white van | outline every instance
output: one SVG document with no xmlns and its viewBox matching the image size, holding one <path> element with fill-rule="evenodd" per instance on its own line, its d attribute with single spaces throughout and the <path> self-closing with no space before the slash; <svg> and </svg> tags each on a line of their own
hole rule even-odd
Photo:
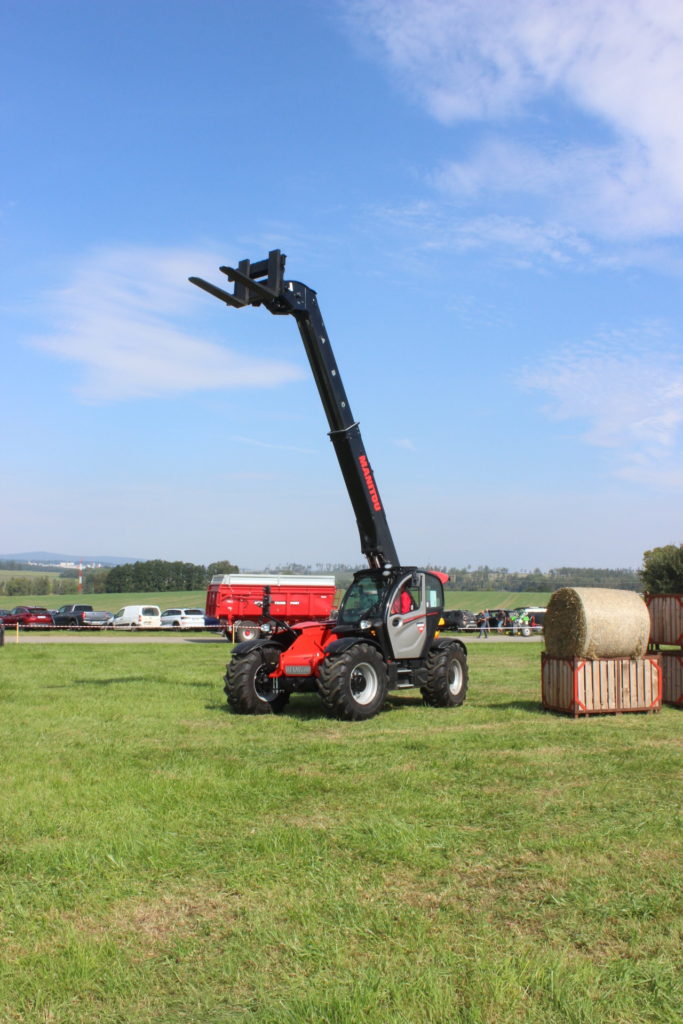
<svg viewBox="0 0 683 1024">
<path fill-rule="evenodd" d="M 160 610 L 159 606 L 143 605 L 127 606 L 116 612 L 109 625 L 113 628 L 120 628 L 132 630 L 140 628 L 161 628 Z"/>
</svg>

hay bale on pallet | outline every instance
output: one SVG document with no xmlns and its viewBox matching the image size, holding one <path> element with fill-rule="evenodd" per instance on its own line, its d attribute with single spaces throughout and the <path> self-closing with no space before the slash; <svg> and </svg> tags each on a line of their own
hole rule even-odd
<svg viewBox="0 0 683 1024">
<path fill-rule="evenodd" d="M 641 597 L 634 592 L 602 588 L 568 588 L 555 591 L 548 605 L 544 627 L 546 652 L 550 657 L 565 658 L 641 658 L 647 650 L 650 628 L 650 619 L 647 607 Z"/>
</svg>

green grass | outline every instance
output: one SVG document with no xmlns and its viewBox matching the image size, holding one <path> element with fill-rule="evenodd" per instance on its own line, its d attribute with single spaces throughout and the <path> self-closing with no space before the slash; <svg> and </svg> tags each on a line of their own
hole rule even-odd
<svg viewBox="0 0 683 1024">
<path fill-rule="evenodd" d="M 10 645 L 0 650 L 0 748 L 2 752 L 0 1021 L 55 1024 L 275 1024 L 639 1024 L 682 1020 L 680 905 L 680 710 L 573 721 L 540 710 L 540 645 L 471 644 L 471 694 L 463 709 L 424 709 L 412 690 L 392 698 L 388 709 L 368 723 L 344 724 L 325 719 L 315 696 L 296 696 L 282 717 L 242 718 L 226 713 L 221 678 L 228 645 L 201 641 L 174 646 Z"/>
<path fill-rule="evenodd" d="M 485 609 L 496 609 L 500 608 L 509 609 L 520 607 L 546 607 L 551 596 L 551 592 L 535 592 L 531 593 L 521 592 L 495 591 L 445 591 L 445 608 L 450 609 L 465 609 L 475 612 Z"/>
<path fill-rule="evenodd" d="M 40 569 L 6 569 L 0 568 L 0 581 L 5 581 L 12 578 L 36 576 L 45 576 L 54 579 L 59 578 L 60 574 L 60 570 Z"/>
</svg>

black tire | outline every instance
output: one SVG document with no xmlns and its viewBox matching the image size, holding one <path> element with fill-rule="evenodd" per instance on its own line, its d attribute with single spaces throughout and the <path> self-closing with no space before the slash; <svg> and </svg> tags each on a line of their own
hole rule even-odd
<svg viewBox="0 0 683 1024">
<path fill-rule="evenodd" d="M 289 692 L 274 692 L 273 681 L 268 675 L 277 665 L 280 651 L 274 647 L 262 647 L 251 651 L 242 656 L 235 656 L 227 665 L 224 690 L 227 696 L 229 705 L 232 711 L 239 714 L 268 714 L 280 712 L 289 701 Z"/>
<path fill-rule="evenodd" d="M 357 644 L 340 654 L 326 658 L 320 665 L 318 684 L 318 689 L 325 708 L 332 715 L 340 720 L 357 721 L 370 719 L 380 711 L 386 700 L 388 689 L 388 676 L 386 664 L 379 651 L 369 644 Z"/>
<path fill-rule="evenodd" d="M 253 622 L 246 621 L 239 624 L 235 629 L 235 642 L 237 643 L 260 638 L 260 628 Z"/>
<path fill-rule="evenodd" d="M 457 644 L 432 650 L 428 655 L 424 685 L 420 686 L 422 695 L 426 704 L 433 707 L 460 707 L 465 701 L 468 685 L 468 666 L 465 652 Z"/>
</svg>

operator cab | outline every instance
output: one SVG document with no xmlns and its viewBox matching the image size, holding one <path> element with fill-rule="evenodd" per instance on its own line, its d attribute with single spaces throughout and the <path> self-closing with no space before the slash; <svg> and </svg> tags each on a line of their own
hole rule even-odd
<svg viewBox="0 0 683 1024">
<path fill-rule="evenodd" d="M 420 658 L 424 656 L 435 634 L 443 608 L 443 586 L 441 580 L 434 574 L 410 567 L 362 570 L 356 574 L 341 603 L 334 630 L 339 636 L 368 632 L 395 660 Z"/>
</svg>

